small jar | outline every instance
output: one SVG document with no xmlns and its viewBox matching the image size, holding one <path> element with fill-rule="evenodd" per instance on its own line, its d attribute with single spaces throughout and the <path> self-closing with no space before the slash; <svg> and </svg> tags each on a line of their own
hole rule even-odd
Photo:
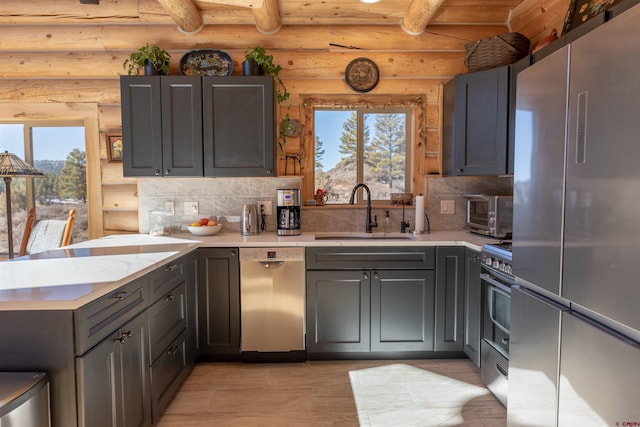
<svg viewBox="0 0 640 427">
<path fill-rule="evenodd" d="M 167 236 L 171 234 L 171 212 L 164 210 L 152 210 L 149 214 L 149 234 L 152 236 Z"/>
<path fill-rule="evenodd" d="M 391 232 L 390 211 L 385 209 L 384 214 L 382 226 L 384 232 Z"/>
</svg>

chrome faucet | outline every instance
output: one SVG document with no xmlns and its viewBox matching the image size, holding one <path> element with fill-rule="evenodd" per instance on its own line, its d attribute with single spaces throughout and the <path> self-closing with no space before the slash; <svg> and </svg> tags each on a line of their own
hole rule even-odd
<svg viewBox="0 0 640 427">
<path fill-rule="evenodd" d="M 348 204 L 354 204 L 355 193 L 360 187 L 364 188 L 367 194 L 366 223 L 366 233 L 372 233 L 372 228 L 378 226 L 377 221 L 377 217 L 375 217 L 375 221 L 372 221 L 371 216 L 371 195 L 370 190 L 366 184 L 362 183 L 357 183 L 352 190 L 350 199 Z"/>
</svg>

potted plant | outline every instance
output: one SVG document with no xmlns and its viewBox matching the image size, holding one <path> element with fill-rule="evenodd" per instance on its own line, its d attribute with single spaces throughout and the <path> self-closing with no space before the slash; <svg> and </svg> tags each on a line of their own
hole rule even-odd
<svg viewBox="0 0 640 427">
<path fill-rule="evenodd" d="M 131 54 L 123 63 L 123 68 L 127 70 L 129 75 L 134 74 L 139 74 L 139 70 L 142 68 L 145 70 L 144 74 L 147 75 L 161 74 L 168 75 L 171 55 L 165 50 L 161 49 L 155 44 L 151 46 L 147 42 L 146 45 L 139 48 L 139 50 Z"/>
<path fill-rule="evenodd" d="M 282 69 L 281 65 L 274 64 L 272 55 L 268 55 L 263 47 L 258 46 L 254 48 L 247 48 L 245 51 L 245 60 L 243 63 L 243 75 L 260 74 L 266 74 L 273 75 L 276 81 L 276 95 L 278 104 L 280 104 L 288 99 L 290 95 L 278 74 Z"/>
</svg>

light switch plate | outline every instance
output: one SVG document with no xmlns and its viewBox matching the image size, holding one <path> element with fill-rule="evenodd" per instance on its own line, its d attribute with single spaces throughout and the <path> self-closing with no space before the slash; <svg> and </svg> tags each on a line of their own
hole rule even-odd
<svg viewBox="0 0 640 427">
<path fill-rule="evenodd" d="M 454 214 L 455 212 L 455 201 L 453 200 L 441 200 L 441 206 L 440 213 L 443 214 Z"/>
<path fill-rule="evenodd" d="M 191 202 L 184 202 L 184 207 L 183 205 L 185 215 L 198 215 L 199 213 L 199 206 L 197 201 L 193 201 Z"/>
</svg>

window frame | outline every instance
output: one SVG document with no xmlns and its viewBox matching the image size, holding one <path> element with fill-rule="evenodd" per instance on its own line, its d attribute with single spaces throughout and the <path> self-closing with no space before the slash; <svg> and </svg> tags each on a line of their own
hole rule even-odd
<svg viewBox="0 0 640 427">
<path fill-rule="evenodd" d="M 407 115 L 407 122 L 406 161 L 405 180 L 406 192 L 413 192 L 413 178 L 418 147 L 426 147 L 426 112 L 427 104 L 425 95 L 397 96 L 390 95 L 346 96 L 334 95 L 336 96 L 309 96 L 303 97 L 302 104 L 306 129 L 311 131 L 303 133 L 301 144 L 305 153 L 302 171 L 303 180 L 302 191 L 303 200 L 313 198 L 315 191 L 315 130 L 314 116 L 316 110 L 361 110 L 373 113 L 391 113 L 398 110 L 404 110 Z M 376 204 L 391 204 L 391 201 L 376 200 Z M 358 113 L 358 121 L 361 122 L 362 113 Z M 332 204 L 332 206 L 341 206 L 341 204 Z M 358 200 L 358 204 L 364 201 Z"/>
<path fill-rule="evenodd" d="M 81 121 L 85 129 L 87 196 L 88 222 L 88 240 L 104 236 L 103 225 L 102 198 L 100 131 L 98 115 L 100 114 L 97 103 L 78 103 L 72 102 L 62 103 L 35 103 L 16 102 L 6 104 L 0 113 L 0 122 L 11 124 L 30 122 L 36 122 L 46 125 L 47 123 Z"/>
<path fill-rule="evenodd" d="M 34 165 L 33 130 L 35 128 L 72 127 L 84 128 L 84 121 L 76 119 L 68 120 L 44 120 L 40 121 L 34 120 L 28 120 L 11 122 L 0 120 L 0 124 L 15 125 L 23 125 L 24 160 L 31 165 Z M 38 179 L 31 177 L 24 177 L 26 184 L 27 212 L 30 208 L 35 208 L 35 198 L 34 179 Z M 86 137 L 85 140 L 85 155 L 87 151 L 86 146 Z"/>
</svg>

